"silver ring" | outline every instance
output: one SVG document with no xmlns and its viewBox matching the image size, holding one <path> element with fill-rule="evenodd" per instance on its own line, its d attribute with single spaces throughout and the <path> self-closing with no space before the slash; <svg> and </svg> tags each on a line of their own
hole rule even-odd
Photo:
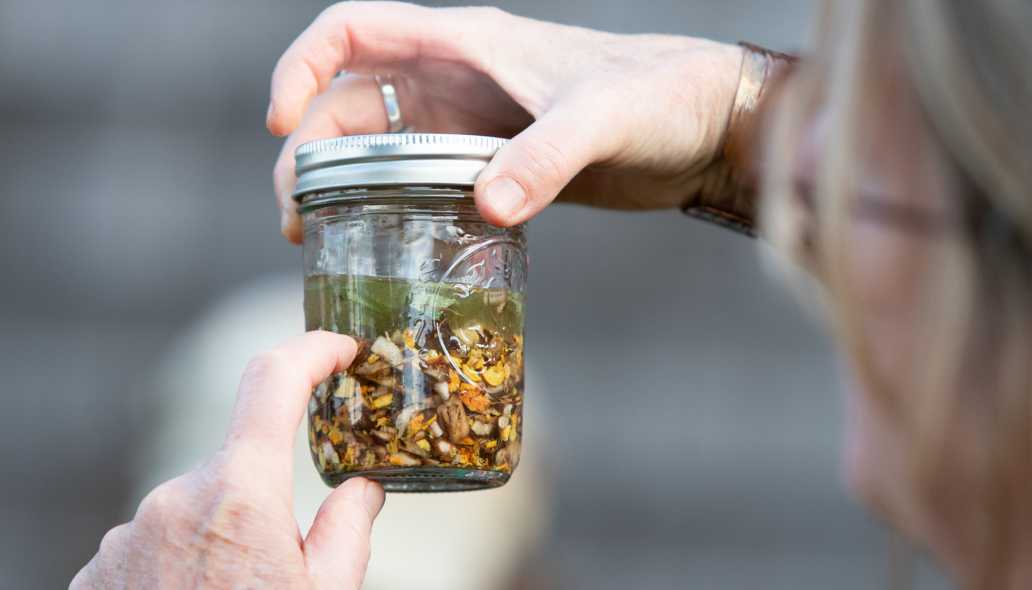
<svg viewBox="0 0 1032 590">
<path fill-rule="evenodd" d="M 386 111 L 388 122 L 388 133 L 401 133 L 409 131 L 408 127 L 404 124 L 401 113 L 396 89 L 394 85 L 393 77 L 389 75 L 376 75 L 375 79 L 379 87 L 383 100 Z"/>
</svg>

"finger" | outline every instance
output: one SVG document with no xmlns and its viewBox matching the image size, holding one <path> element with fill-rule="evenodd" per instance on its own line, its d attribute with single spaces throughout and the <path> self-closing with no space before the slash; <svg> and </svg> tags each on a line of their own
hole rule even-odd
<svg viewBox="0 0 1032 590">
<path fill-rule="evenodd" d="M 259 355 L 250 361 L 242 378 L 225 447 L 230 451 L 241 449 L 256 451 L 267 466 L 277 465 L 289 471 L 292 466 L 294 436 L 305 412 L 313 387 L 334 373 L 345 370 L 350 364 L 356 351 L 356 343 L 352 338 L 324 331 L 316 331 L 301 335 L 268 352 Z"/>
<path fill-rule="evenodd" d="M 606 158 L 615 142 L 611 124 L 607 125 L 601 112 L 593 113 L 591 107 L 582 109 L 569 106 L 551 110 L 500 149 L 478 178 L 474 188 L 476 203 L 481 215 L 490 223 L 505 227 L 521 223 L 534 216 L 554 200 L 563 187 L 590 163 Z"/>
<path fill-rule="evenodd" d="M 277 63 L 272 76 L 267 126 L 274 135 L 284 135 L 293 131 L 300 122 L 310 100 L 327 88 L 335 75 L 342 70 L 368 73 L 374 70 L 421 59 L 463 61 L 473 54 L 462 49 L 469 44 L 484 39 L 486 24 L 483 16 L 500 14 L 500 11 L 465 9 L 433 9 L 405 3 L 387 2 L 345 2 L 332 6 L 319 15 L 307 29 L 291 44 Z"/>
<path fill-rule="evenodd" d="M 386 132 L 388 125 L 386 109 L 377 83 L 373 78 L 362 76 L 346 76 L 337 79 L 329 90 L 315 98 L 299 125 L 285 141 L 274 167 L 274 188 L 281 213 L 281 232 L 289 241 L 300 244 L 302 240 L 302 226 L 292 194 L 296 183 L 294 152 L 299 145 L 313 140 L 346 135 Z"/>
<path fill-rule="evenodd" d="M 125 583 L 125 577 L 127 569 L 127 557 L 132 523 L 125 523 L 108 531 L 101 540 L 97 553 L 89 563 L 80 570 L 70 583 L 69 590 L 81 590 L 106 587 L 117 587 Z"/>
<path fill-rule="evenodd" d="M 333 491 L 320 508 L 304 543 L 305 557 L 309 572 L 316 581 L 316 588 L 360 588 L 369 557 L 371 527 L 384 502 L 384 490 L 379 484 L 357 477 L 347 481 Z"/>
</svg>

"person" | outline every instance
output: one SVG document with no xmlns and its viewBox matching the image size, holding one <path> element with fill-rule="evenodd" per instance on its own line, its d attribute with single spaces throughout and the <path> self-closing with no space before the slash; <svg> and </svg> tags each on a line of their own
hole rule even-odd
<svg viewBox="0 0 1032 590">
<path fill-rule="evenodd" d="M 850 490 L 912 540 L 928 547 L 964 588 L 1016 589 L 1032 586 L 1032 503 L 1032 412 L 1032 301 L 1029 250 L 1032 240 L 1032 123 L 1023 110 L 1032 102 L 1032 4 L 1005 0 L 839 0 L 824 3 L 815 51 L 800 63 L 758 48 L 677 36 L 619 35 L 525 19 L 487 8 L 433 9 L 398 3 L 343 3 L 329 8 L 287 49 L 274 70 L 267 124 L 272 133 L 289 136 L 274 172 L 285 237 L 298 243 L 302 230 L 290 199 L 293 148 L 306 140 L 333 135 L 384 132 L 389 124 L 376 76 L 390 75 L 405 124 L 416 130 L 512 136 L 477 180 L 475 200 L 483 217 L 499 225 L 521 224 L 557 200 L 621 209 L 675 209 L 748 231 L 758 227 L 828 317 L 843 356 L 847 383 L 845 469 Z M 245 375 L 226 447 L 207 465 L 156 490 L 129 525 L 114 529 L 72 586 L 149 585 L 153 579 L 222 586 L 276 585 L 355 588 L 361 578 L 370 523 L 383 498 L 375 484 L 354 480 L 332 492 L 306 539 L 298 538 L 283 507 L 283 444 L 298 424 L 308 386 L 348 363 L 354 344 L 344 336 L 309 334 L 258 360 Z M 256 460 L 274 474 L 263 485 L 244 489 L 231 474 Z"/>
</svg>

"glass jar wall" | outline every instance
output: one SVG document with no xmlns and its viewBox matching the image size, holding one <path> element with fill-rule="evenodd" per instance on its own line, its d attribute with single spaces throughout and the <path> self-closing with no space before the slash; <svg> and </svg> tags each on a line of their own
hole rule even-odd
<svg viewBox="0 0 1032 590">
<path fill-rule="evenodd" d="M 523 414 L 524 324 L 527 263 L 524 227 L 501 228 L 485 223 L 476 210 L 469 187 L 336 187 L 307 193 L 300 199 L 304 225 L 305 313 L 307 330 L 323 329 L 354 336 L 360 347 L 350 368 L 316 387 L 308 408 L 309 444 L 319 474 L 331 486 L 352 477 L 361 476 L 380 481 L 388 491 L 447 491 L 497 487 L 506 482 L 519 462 Z"/>
</svg>

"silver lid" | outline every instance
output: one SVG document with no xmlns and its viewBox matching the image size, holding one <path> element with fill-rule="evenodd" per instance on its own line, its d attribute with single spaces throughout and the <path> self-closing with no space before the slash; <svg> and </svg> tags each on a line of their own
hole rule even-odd
<svg viewBox="0 0 1032 590">
<path fill-rule="evenodd" d="M 297 182 L 293 197 L 299 201 L 307 194 L 317 191 L 363 187 L 401 186 L 405 185 L 429 187 L 442 186 L 473 186 L 476 178 L 496 152 L 508 140 L 486 136 L 448 134 L 401 133 L 346 136 L 309 142 L 299 146 L 295 152 Z"/>
</svg>

